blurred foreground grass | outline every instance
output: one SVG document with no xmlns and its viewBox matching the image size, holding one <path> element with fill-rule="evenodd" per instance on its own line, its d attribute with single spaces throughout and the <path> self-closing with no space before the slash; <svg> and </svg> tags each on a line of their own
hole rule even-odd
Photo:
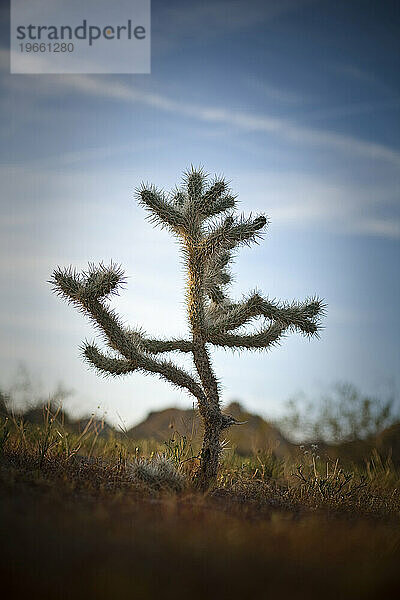
<svg viewBox="0 0 400 600">
<path fill-rule="evenodd" d="M 245 457 L 236 454 L 234 448 L 226 448 L 217 485 L 205 495 L 194 491 L 190 479 L 197 462 L 198 442 L 173 432 L 167 443 L 133 440 L 111 431 L 104 435 L 98 422 L 88 421 L 81 433 L 70 433 L 62 424 L 62 414 L 44 407 L 42 425 L 25 423 L 21 417 L 0 420 L 0 489 L 1 573 L 2 589 L 16 598 L 237 598 L 391 598 L 400 592 L 400 474 L 391 463 L 375 453 L 367 457 L 363 466 L 343 465 L 326 455 L 318 456 L 316 447 L 300 448 L 292 459 L 277 459 L 272 452 L 261 451 Z"/>
</svg>

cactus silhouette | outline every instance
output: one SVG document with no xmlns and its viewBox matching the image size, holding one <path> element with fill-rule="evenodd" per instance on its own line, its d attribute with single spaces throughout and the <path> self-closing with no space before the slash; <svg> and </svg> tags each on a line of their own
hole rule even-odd
<svg viewBox="0 0 400 600">
<path fill-rule="evenodd" d="M 221 451 L 221 433 L 238 422 L 232 417 L 221 411 L 219 385 L 211 364 L 210 349 L 214 346 L 242 350 L 266 350 L 275 345 L 290 331 L 297 331 L 309 337 L 317 336 L 325 306 L 317 296 L 301 302 L 282 302 L 265 297 L 256 290 L 238 301 L 233 301 L 227 294 L 231 278 L 230 269 L 234 251 L 237 247 L 257 242 L 262 236 L 267 224 L 266 216 L 247 217 L 234 215 L 237 201 L 223 177 L 211 179 L 202 170 L 191 167 L 184 175 L 181 187 L 167 194 L 151 185 L 142 185 L 136 191 L 138 201 L 148 212 L 153 223 L 169 229 L 180 243 L 187 273 L 186 300 L 190 334 L 187 339 L 151 339 L 143 330 L 126 328 L 118 316 L 109 306 L 108 298 L 119 291 L 125 280 L 121 267 L 113 263 L 108 266 L 89 264 L 88 270 L 80 273 L 71 267 L 55 269 L 51 281 L 55 292 L 76 306 L 88 316 L 105 337 L 111 352 L 103 352 L 93 343 L 85 342 L 82 349 L 85 359 L 102 374 L 120 376 L 136 371 L 155 374 L 189 393 L 196 398 L 204 429 L 203 440 L 196 480 L 200 489 L 206 489 L 216 479 Z M 193 374 L 161 357 L 174 352 L 191 353 L 197 374 Z M 261 317 L 262 323 L 256 331 L 244 331 L 244 326 Z"/>
</svg>

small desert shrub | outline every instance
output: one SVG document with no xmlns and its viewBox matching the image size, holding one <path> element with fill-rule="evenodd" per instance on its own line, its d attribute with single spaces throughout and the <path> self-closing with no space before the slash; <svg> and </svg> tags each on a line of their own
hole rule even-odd
<svg viewBox="0 0 400 600">
<path fill-rule="evenodd" d="M 185 479 L 183 475 L 175 465 L 172 459 L 160 454 L 158 454 L 149 459 L 145 458 L 138 458 L 130 465 L 128 470 L 134 480 L 137 480 L 157 489 L 164 488 L 170 489 L 176 491 L 182 491 L 185 486 Z"/>
<path fill-rule="evenodd" d="M 176 431 L 174 437 L 168 440 L 164 443 L 165 447 L 163 454 L 166 458 L 170 459 L 179 468 L 184 462 L 189 461 L 196 458 L 193 453 L 193 448 L 191 439 L 185 435 L 178 434 L 180 433 Z"/>
<path fill-rule="evenodd" d="M 320 398 L 310 399 L 303 395 L 292 399 L 287 403 L 287 415 L 277 423 L 281 430 L 290 438 L 301 439 L 310 442 L 317 440 L 327 443 L 336 443 L 351 442 L 357 440 L 370 440 L 386 428 L 399 421 L 399 414 L 396 405 L 396 395 L 392 393 L 386 397 L 381 397 L 362 394 L 352 383 L 338 382 L 333 387 L 331 391 Z"/>
</svg>

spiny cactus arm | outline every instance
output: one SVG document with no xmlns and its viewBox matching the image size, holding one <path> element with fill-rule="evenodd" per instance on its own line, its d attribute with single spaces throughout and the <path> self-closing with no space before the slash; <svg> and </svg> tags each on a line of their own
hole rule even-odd
<svg viewBox="0 0 400 600">
<path fill-rule="evenodd" d="M 325 304 L 320 298 L 316 297 L 300 302 L 285 303 L 274 300 L 264 299 L 257 291 L 241 302 L 228 305 L 225 310 L 225 314 L 216 317 L 210 327 L 210 331 L 231 331 L 240 327 L 246 324 L 255 317 L 263 316 L 271 320 L 282 324 L 286 327 L 298 330 L 307 335 L 316 335 L 320 328 L 320 324 L 319 319 L 325 314 Z"/>
<path fill-rule="evenodd" d="M 326 305 L 323 300 L 318 297 L 311 297 L 302 302 L 281 302 L 274 300 L 265 299 L 261 306 L 262 315 L 286 326 L 290 329 L 294 329 L 310 336 L 317 335 L 321 328 L 320 319 L 326 314 Z"/>
<path fill-rule="evenodd" d="M 209 188 L 201 197 L 197 207 L 199 212 L 204 220 L 235 208 L 237 203 L 236 201 L 237 196 L 231 194 L 227 183 L 222 179 L 216 179 L 212 185 Z"/>
<path fill-rule="evenodd" d="M 112 295 L 118 295 L 120 289 L 126 282 L 126 278 L 120 265 L 112 262 L 108 266 L 101 263 L 98 266 L 93 263 L 89 263 L 87 270 L 81 273 L 70 266 L 66 268 L 58 267 L 54 270 L 51 280 L 49 282 L 53 287 L 53 291 L 67 301 L 80 305 L 83 300 L 88 299 L 100 299 Z"/>
<path fill-rule="evenodd" d="M 141 353 L 136 343 L 129 337 L 115 312 L 104 305 L 102 301 L 87 293 L 85 274 L 80 274 L 70 268 L 64 269 L 59 268 L 54 271 L 52 281 L 55 291 L 74 304 L 87 316 L 91 319 L 94 324 L 106 338 L 110 347 L 121 354 L 131 365 L 135 364 L 137 368 L 144 372 L 158 373 L 162 378 L 166 379 L 172 384 L 187 390 L 200 400 L 205 396 L 200 384 L 192 376 L 169 361 L 158 361 L 147 355 Z"/>
<path fill-rule="evenodd" d="M 89 263 L 87 271 L 83 271 L 81 281 L 84 285 L 85 294 L 87 297 L 102 298 L 112 295 L 119 295 L 119 289 L 126 284 L 126 278 L 122 266 L 111 261 L 110 265 L 105 265 L 101 262 L 98 266 L 94 263 Z"/>
<path fill-rule="evenodd" d="M 136 361 L 139 354 L 138 349 L 134 343 L 129 339 L 119 318 L 115 311 L 107 307 L 100 300 L 87 300 L 81 304 L 81 309 L 91 320 L 101 333 L 105 335 L 107 341 L 111 348 L 120 353 L 129 361 Z"/>
<path fill-rule="evenodd" d="M 220 305 L 228 300 L 228 299 L 226 295 L 222 289 L 221 286 L 214 284 L 209 284 L 205 290 L 206 293 L 212 302 L 216 305 Z"/>
<path fill-rule="evenodd" d="M 197 399 L 201 399 L 204 395 L 200 384 L 196 382 L 194 378 L 182 369 L 176 366 L 172 362 L 166 361 L 158 361 L 147 355 L 140 353 L 135 344 L 131 342 L 119 322 L 115 314 L 99 302 L 94 302 L 85 310 L 88 315 L 106 335 L 109 343 L 112 348 L 118 351 L 130 362 L 136 363 L 138 368 L 143 372 L 152 373 L 156 373 L 176 387 L 184 388 L 194 395 Z"/>
<path fill-rule="evenodd" d="M 225 251 L 216 254 L 209 258 L 206 262 L 204 270 L 203 283 L 205 295 L 210 299 L 212 303 L 219 305 L 223 303 L 227 303 L 229 300 L 224 289 L 231 283 L 232 277 L 229 267 L 229 262 L 233 259 L 231 251 Z M 208 310 L 207 305 L 204 309 Z"/>
<path fill-rule="evenodd" d="M 187 196 L 183 190 L 176 188 L 171 192 L 171 200 L 172 204 L 180 210 L 184 207 L 187 202 L 188 201 Z"/>
<path fill-rule="evenodd" d="M 214 333 L 209 336 L 208 340 L 211 344 L 225 348 L 240 349 L 245 348 L 251 350 L 256 350 L 267 349 L 271 346 L 277 343 L 284 334 L 286 327 L 275 323 L 266 328 L 263 328 L 258 332 L 251 334 L 240 334 Z"/>
<path fill-rule="evenodd" d="M 215 216 L 222 213 L 235 208 L 236 204 L 236 196 L 228 194 L 216 200 L 211 204 L 202 208 L 202 215 L 204 219 Z"/>
<path fill-rule="evenodd" d="M 82 353 L 86 361 L 97 370 L 100 374 L 105 375 L 118 376 L 130 373 L 136 370 L 138 366 L 137 362 L 113 357 L 105 354 L 100 351 L 94 343 L 85 342 L 82 346 Z"/>
<path fill-rule="evenodd" d="M 267 223 L 267 219 L 263 214 L 254 219 L 250 217 L 248 218 L 243 217 L 235 218 L 230 215 L 223 220 L 219 225 L 207 232 L 200 244 L 199 251 L 199 256 L 206 259 L 212 257 L 216 254 L 227 250 L 231 250 L 239 245 L 248 245 L 252 242 L 255 242 L 263 236 L 261 231 Z"/>
<path fill-rule="evenodd" d="M 74 304 L 81 311 L 85 313 L 107 338 L 108 342 L 113 349 L 121 353 L 127 360 L 131 360 L 136 357 L 137 351 L 135 347 L 125 334 L 117 316 L 114 312 L 104 306 L 102 295 L 103 286 L 94 284 L 97 280 L 95 270 L 90 266 L 89 271 L 80 273 L 70 267 L 64 268 L 59 267 L 54 270 L 52 278 L 50 282 L 53 286 L 53 290 L 59 295 L 69 302 Z M 117 283 L 113 289 L 114 293 Z M 98 276 L 101 274 L 99 269 Z"/>
<path fill-rule="evenodd" d="M 186 206 L 189 211 L 194 209 L 196 213 L 203 221 L 208 218 L 229 210 L 236 206 L 236 196 L 232 195 L 227 183 L 224 179 L 216 177 L 206 189 L 208 181 L 208 175 L 201 169 L 196 169 L 192 166 L 184 175 L 183 181 L 187 192 L 187 199 Z"/>
<path fill-rule="evenodd" d="M 155 339 L 147 337 L 142 331 L 125 330 L 128 336 L 142 351 L 152 354 L 158 354 L 179 351 L 184 353 L 188 353 L 192 352 L 192 342 L 188 340 L 179 339 L 163 340 Z"/>
<path fill-rule="evenodd" d="M 175 386 L 179 388 L 184 388 L 194 395 L 197 399 L 202 400 L 204 395 L 201 385 L 189 374 L 169 361 L 157 361 L 150 356 L 139 352 L 136 345 L 129 339 L 114 313 L 100 303 L 95 301 L 88 307 L 84 310 L 106 336 L 111 347 L 121 353 L 129 362 L 137 365 L 136 368 L 145 373 L 155 373 Z"/>
<path fill-rule="evenodd" d="M 196 169 L 192 165 L 190 169 L 189 169 L 183 173 L 183 184 L 186 189 L 187 193 L 187 208 L 193 208 L 199 210 L 201 205 L 202 193 L 208 176 L 203 170 L 202 168 Z"/>
<path fill-rule="evenodd" d="M 176 202 L 169 202 L 163 193 L 155 188 L 154 186 L 147 186 L 143 183 L 136 191 L 136 196 L 140 205 L 147 209 L 150 213 L 150 221 L 156 224 L 163 226 L 167 225 L 176 233 L 185 228 L 186 224 L 186 218 Z"/>
<path fill-rule="evenodd" d="M 153 373 L 157 374 L 162 378 L 168 381 L 176 387 L 188 390 L 192 395 L 196 397 L 200 404 L 204 404 L 206 400 L 204 392 L 200 383 L 191 375 L 176 365 L 169 361 L 158 361 L 148 356 L 143 356 L 139 362 L 139 369 L 146 373 Z"/>
<path fill-rule="evenodd" d="M 166 353 L 174 351 L 179 351 L 184 353 L 188 353 L 192 352 L 193 347 L 191 342 L 187 340 L 164 340 L 150 339 L 151 338 L 144 340 L 144 347 L 145 351 L 151 354 L 155 354 Z"/>
<path fill-rule="evenodd" d="M 202 197 L 202 200 L 205 206 L 211 206 L 222 197 L 222 195 L 229 193 L 229 189 L 227 184 L 224 179 L 215 178 L 214 182 L 210 186 L 205 192 Z"/>
<path fill-rule="evenodd" d="M 176 387 L 186 389 L 201 402 L 204 402 L 205 396 L 200 384 L 190 375 L 170 362 L 166 361 L 157 361 L 145 356 L 138 355 L 136 359 L 129 360 L 112 357 L 101 352 L 94 343 L 84 343 L 83 348 L 83 352 L 85 359 L 103 375 L 119 376 L 127 374 L 137 370 L 146 374 L 153 373 L 158 375 Z"/>
<path fill-rule="evenodd" d="M 216 302 L 214 299 L 206 305 L 205 310 L 205 319 L 207 331 L 212 330 L 213 326 L 221 319 L 227 316 L 232 305 L 232 301 L 228 298 L 224 297 L 221 302 Z M 223 332 L 227 331 L 224 328 Z"/>
<path fill-rule="evenodd" d="M 225 293 L 223 288 L 228 285 L 231 281 L 231 276 L 229 272 L 223 269 L 216 268 L 206 269 L 204 276 L 204 291 L 207 296 L 215 303 L 219 304 L 225 300 L 227 300 L 227 297 Z"/>
<path fill-rule="evenodd" d="M 103 299 L 99 298 L 97 290 L 93 290 L 93 286 L 88 285 L 88 280 L 85 271 L 81 274 L 69 267 L 65 269 L 57 268 L 53 273 L 52 282 L 54 291 L 73 304 L 82 312 L 91 319 L 94 324 L 106 338 L 111 348 L 123 355 L 128 361 L 135 360 L 138 354 L 137 348 L 128 337 L 125 332 L 123 326 L 115 312 L 104 305 Z"/>
<path fill-rule="evenodd" d="M 114 265 L 107 267 L 101 264 L 98 268 L 93 265 L 89 265 L 89 271 L 79 274 L 70 267 L 66 269 L 60 268 L 54 271 L 53 278 L 51 282 L 56 292 L 85 312 L 95 323 L 100 330 L 106 333 L 108 341 L 114 349 L 121 352 L 121 347 L 126 348 L 122 354 L 131 356 L 136 351 L 144 351 L 152 353 L 168 352 L 178 350 L 185 352 L 191 352 L 191 342 L 184 340 L 159 340 L 147 338 L 141 331 L 133 331 L 125 329 L 114 312 L 106 307 L 100 299 L 111 291 L 116 294 L 116 286 L 126 281 L 121 268 Z"/>
</svg>

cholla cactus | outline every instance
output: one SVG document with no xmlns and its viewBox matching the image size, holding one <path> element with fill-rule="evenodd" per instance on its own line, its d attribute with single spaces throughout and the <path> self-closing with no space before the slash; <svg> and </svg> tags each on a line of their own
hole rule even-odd
<svg viewBox="0 0 400 600">
<path fill-rule="evenodd" d="M 137 371 L 155 374 L 189 393 L 196 398 L 204 427 L 204 435 L 197 477 L 199 488 L 206 489 L 216 478 L 221 450 L 221 433 L 238 422 L 221 411 L 219 386 L 211 364 L 210 349 L 214 346 L 233 349 L 266 350 L 277 344 L 288 331 L 297 331 L 309 337 L 318 335 L 320 317 L 325 309 L 322 301 L 316 297 L 300 302 L 287 303 L 266 298 L 256 290 L 237 302 L 230 299 L 227 292 L 231 278 L 229 268 L 235 249 L 242 245 L 249 245 L 261 238 L 267 223 L 266 216 L 247 217 L 235 215 L 236 199 L 223 178 L 216 178 L 211 181 L 203 171 L 192 167 L 184 176 L 182 187 L 167 195 L 153 186 L 142 184 L 137 191 L 138 202 L 150 213 L 152 222 L 167 228 L 175 235 L 181 246 L 187 273 L 187 286 L 186 297 L 190 334 L 187 339 L 152 339 L 142 330 L 126 328 L 115 312 L 109 308 L 107 299 L 118 291 L 125 281 L 123 271 L 115 264 L 97 266 L 90 264 L 87 271 L 79 273 L 72 268 L 56 268 L 51 281 L 56 292 L 79 308 L 102 332 L 113 353 L 104 353 L 93 343 L 84 343 L 83 351 L 84 358 L 102 374 L 118 376 Z M 192 355 L 197 374 L 193 374 L 162 358 L 163 354 L 175 352 L 188 353 Z M 244 327 L 260 317 L 263 321 L 256 331 L 244 331 Z"/>
</svg>

